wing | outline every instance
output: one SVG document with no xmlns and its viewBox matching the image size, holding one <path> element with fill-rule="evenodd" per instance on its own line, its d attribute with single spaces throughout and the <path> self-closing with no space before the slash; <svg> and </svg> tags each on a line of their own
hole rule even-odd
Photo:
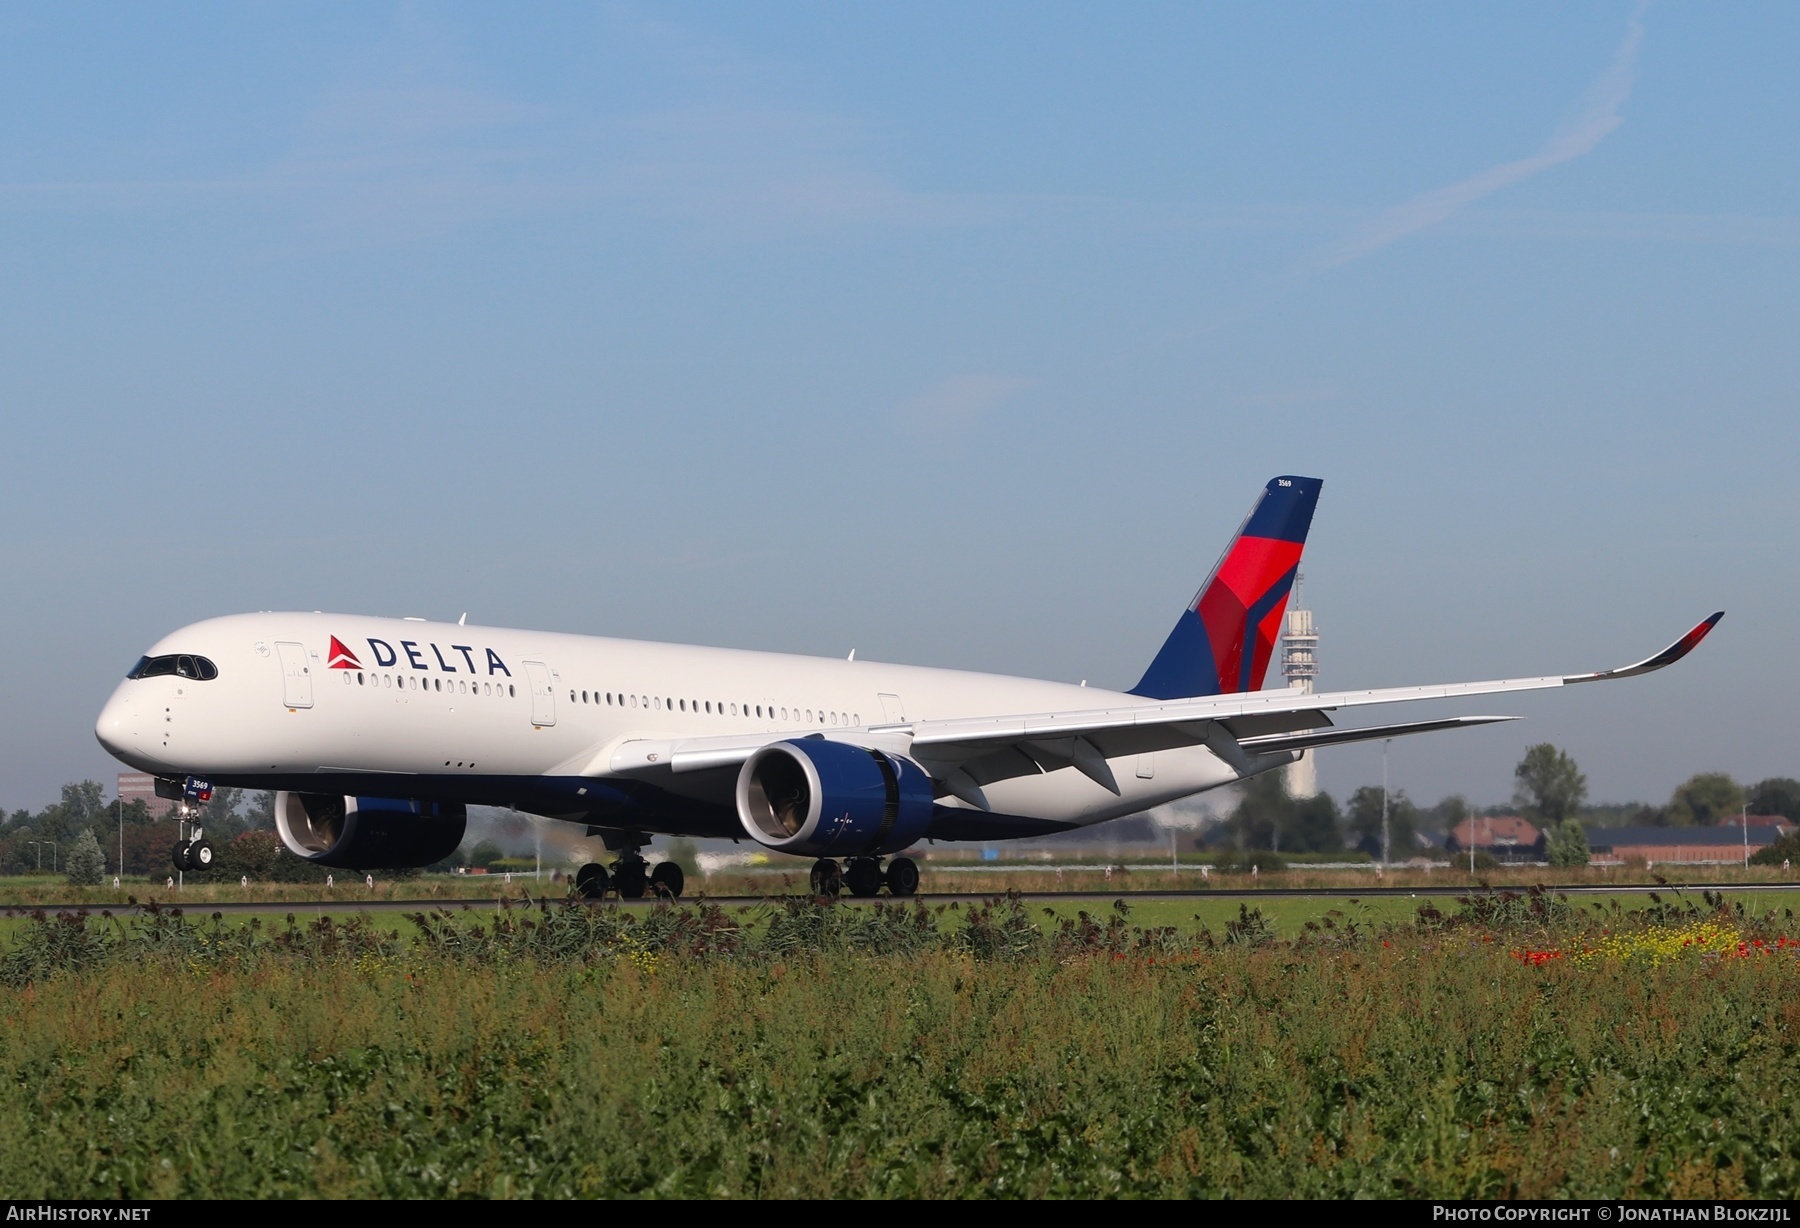
<svg viewBox="0 0 1800 1228">
<path fill-rule="evenodd" d="M 1724 615 L 1718 611 L 1667 648 L 1630 666 L 1584 673 L 1449 684 L 1309 694 L 1292 688 L 1063 712 L 911 721 L 859 730 L 835 730 L 825 736 L 907 754 L 924 766 L 947 792 L 985 809 L 980 787 L 1003 779 L 1072 767 L 1118 793 L 1107 759 L 1203 744 L 1244 776 L 1291 758 L 1293 752 L 1319 746 L 1399 736 L 1510 719 L 1505 717 L 1471 717 L 1335 730 L 1327 713 L 1344 709 L 1445 698 L 1537 690 L 1636 676 L 1666 667 L 1690 653 Z M 665 741 L 635 740 L 617 747 L 601 770 L 625 773 L 659 768 L 679 773 L 739 765 L 761 746 L 801 734 L 762 735 Z"/>
</svg>

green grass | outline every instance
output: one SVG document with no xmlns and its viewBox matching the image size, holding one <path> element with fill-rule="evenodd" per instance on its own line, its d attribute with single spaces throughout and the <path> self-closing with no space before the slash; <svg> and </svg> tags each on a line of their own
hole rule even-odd
<svg viewBox="0 0 1800 1228">
<path fill-rule="evenodd" d="M 1036 908 L 762 908 L 747 929 L 721 910 L 570 909 L 441 920 L 421 935 L 382 924 L 47 921 L 11 935 L 0 956 L 0 1184 L 12 1197 L 549 1196 L 633 1195 L 854 1196 L 1793 1196 L 1800 1191 L 1800 967 L 1791 951 L 1742 959 L 1683 954 L 1659 966 L 1614 959 L 1523 964 L 1512 951 L 1599 934 L 1650 934 L 1704 919 L 1773 941 L 1793 920 L 1685 901 L 1634 916 L 1572 912 L 1545 898 L 1484 905 L 1481 916 L 1427 927 L 1347 914 L 1311 931 L 1296 911 L 1279 938 L 1260 922 L 1289 901 L 1268 901 L 1249 926 L 1163 929 L 1148 909 L 1090 908 L 1091 926 L 1059 926 Z"/>
</svg>

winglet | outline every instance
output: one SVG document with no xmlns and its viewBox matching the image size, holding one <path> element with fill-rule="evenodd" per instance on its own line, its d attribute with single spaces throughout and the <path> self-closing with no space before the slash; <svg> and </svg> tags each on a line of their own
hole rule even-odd
<svg viewBox="0 0 1800 1228">
<path fill-rule="evenodd" d="M 1705 619 L 1668 647 L 1643 661 L 1616 669 L 1563 677 L 1564 684 L 1629 677 L 1655 671 L 1682 659 L 1692 651 L 1724 616 L 1724 611 L 1718 611 Z"/>
</svg>

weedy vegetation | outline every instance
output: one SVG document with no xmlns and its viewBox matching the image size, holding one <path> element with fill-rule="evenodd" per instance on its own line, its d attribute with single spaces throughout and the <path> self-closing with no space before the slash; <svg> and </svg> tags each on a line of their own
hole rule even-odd
<svg viewBox="0 0 1800 1228">
<path fill-rule="evenodd" d="M 405 934 L 356 920 L 237 924 L 155 908 L 130 916 L 38 913 L 0 954 L 0 1181 L 12 1197 L 864 1196 L 1791 1197 L 1800 1191 L 1800 953 L 1793 918 L 1676 894 L 1639 913 L 1576 907 L 1550 893 L 1473 892 L 1447 911 L 1428 905 L 1407 925 L 1336 912 L 1285 939 L 1250 905 L 1222 928 L 1135 925 L 1126 906 L 1060 918 L 1010 897 L 966 907 L 785 902 L 751 910 L 554 905 L 489 914 L 419 911 Z"/>
</svg>

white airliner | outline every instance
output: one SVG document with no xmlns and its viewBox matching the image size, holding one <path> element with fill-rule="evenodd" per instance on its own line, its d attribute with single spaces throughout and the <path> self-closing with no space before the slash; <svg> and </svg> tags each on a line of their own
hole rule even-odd
<svg viewBox="0 0 1800 1228">
<path fill-rule="evenodd" d="M 1361 706 L 1545 688 L 1645 674 L 1684 657 L 1723 616 L 1715 613 L 1662 652 L 1627 668 L 1571 675 L 1317 694 L 1261 688 L 1322 483 L 1289 475 L 1273 479 L 1139 683 L 1128 692 L 950 670 L 428 622 L 318 613 L 250 613 L 197 622 L 163 638 L 133 668 L 101 712 L 95 733 L 109 753 L 157 778 L 166 795 L 200 797 L 214 784 L 275 791 L 278 835 L 293 855 L 330 866 L 365 869 L 435 864 L 459 846 L 469 805 L 504 806 L 584 825 L 618 855 L 611 871 L 590 864 L 577 879 L 586 894 L 681 894 L 681 870 L 668 861 L 650 869 L 640 852 L 653 833 L 752 839 L 773 850 L 813 858 L 816 890 L 911 895 L 919 883 L 916 863 L 894 855 L 924 840 L 990 840 L 1046 834 L 1126 815 L 1283 766 L 1309 748 L 1513 719 L 1473 716 L 1337 729 L 1328 713 Z M 175 846 L 174 863 L 194 870 L 211 864 L 212 850 L 199 839 Z"/>
</svg>

